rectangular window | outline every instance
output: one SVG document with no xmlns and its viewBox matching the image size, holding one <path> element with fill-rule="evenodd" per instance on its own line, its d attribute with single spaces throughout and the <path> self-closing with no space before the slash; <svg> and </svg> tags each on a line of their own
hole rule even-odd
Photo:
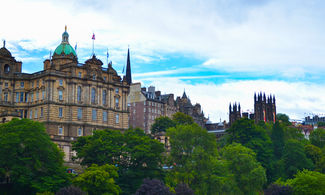
<svg viewBox="0 0 325 195">
<path fill-rule="evenodd" d="M 96 74 L 93 74 L 93 80 L 96 80 Z"/>
<path fill-rule="evenodd" d="M 82 108 L 78 108 L 77 117 L 78 120 L 81 120 L 82 118 Z"/>
<path fill-rule="evenodd" d="M 97 110 L 96 109 L 92 109 L 92 119 L 93 121 L 97 120 Z"/>
<path fill-rule="evenodd" d="M 20 87 L 23 88 L 24 88 L 24 82 L 20 82 Z"/>
<path fill-rule="evenodd" d="M 106 81 L 107 77 L 105 75 L 104 77 L 104 81 Z"/>
<path fill-rule="evenodd" d="M 4 93 L 4 101 L 7 102 L 8 102 L 8 93 L 6 93 L 8 92 Z"/>
<path fill-rule="evenodd" d="M 63 135 L 63 129 L 64 128 L 60 127 L 58 129 L 58 135 Z"/>
<path fill-rule="evenodd" d="M 34 100 L 34 94 L 32 92 L 31 97 L 31 102 L 35 101 Z"/>
<path fill-rule="evenodd" d="M 103 122 L 107 122 L 107 111 L 103 111 Z"/>
<path fill-rule="evenodd" d="M 146 112 L 146 108 L 144 108 L 144 112 Z"/>
<path fill-rule="evenodd" d="M 30 109 L 29 118 L 32 119 L 33 115 L 33 111 L 31 110 Z"/>
<path fill-rule="evenodd" d="M 42 100 L 46 99 L 45 98 L 45 90 L 42 90 Z"/>
<path fill-rule="evenodd" d="M 35 108 L 35 114 L 34 118 L 38 118 L 38 110 L 39 109 Z"/>
<path fill-rule="evenodd" d="M 117 93 L 119 93 L 119 88 L 116 88 L 115 91 Z"/>
<path fill-rule="evenodd" d="M 119 107 L 119 98 L 115 98 L 115 106 L 118 107 Z"/>
<path fill-rule="evenodd" d="M 19 93 L 17 91 L 16 96 L 16 102 L 19 102 Z"/>
<path fill-rule="evenodd" d="M 63 86 L 63 80 L 59 80 L 59 85 L 62 86 Z"/>
<path fill-rule="evenodd" d="M 43 117 L 43 107 L 41 107 L 41 110 L 40 117 Z"/>
<path fill-rule="evenodd" d="M 36 83 L 37 87 L 39 87 L 39 81 L 38 79 Z"/>
<path fill-rule="evenodd" d="M 20 92 L 20 102 L 24 102 L 24 92 Z"/>
<path fill-rule="evenodd" d="M 119 114 L 116 114 L 116 123 L 119 123 Z"/>
<path fill-rule="evenodd" d="M 59 100 L 63 100 L 63 91 L 61 90 L 58 91 L 59 95 Z"/>
<path fill-rule="evenodd" d="M 5 86 L 6 87 L 8 87 L 8 83 L 6 81 Z"/>
<path fill-rule="evenodd" d="M 82 77 L 82 73 L 80 71 L 78 74 L 79 79 L 80 78 Z"/>
<path fill-rule="evenodd" d="M 25 102 L 28 102 L 28 92 L 26 92 L 25 95 Z"/>
<path fill-rule="evenodd" d="M 79 126 L 77 134 L 78 136 L 82 136 L 82 128 L 80 127 Z"/>
<path fill-rule="evenodd" d="M 40 100 L 39 99 L 39 91 L 37 91 L 36 94 L 36 101 Z"/>
<path fill-rule="evenodd" d="M 59 107 L 59 116 L 60 118 L 63 117 L 63 108 L 61 107 Z"/>
<path fill-rule="evenodd" d="M 30 82 L 32 83 L 32 89 L 34 86 L 34 81 Z"/>
<path fill-rule="evenodd" d="M 43 78 L 42 83 L 43 86 L 45 84 L 45 80 Z"/>
</svg>

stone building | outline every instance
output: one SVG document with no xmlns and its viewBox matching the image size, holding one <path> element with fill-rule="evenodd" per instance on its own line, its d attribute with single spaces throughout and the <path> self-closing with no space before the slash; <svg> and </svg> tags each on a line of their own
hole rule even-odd
<svg viewBox="0 0 325 195">
<path fill-rule="evenodd" d="M 238 106 L 237 106 L 236 102 L 235 105 L 234 103 L 232 107 L 230 103 L 229 108 L 229 127 L 237 120 L 241 118 L 242 117 L 241 112 L 240 102 Z"/>
<path fill-rule="evenodd" d="M 14 117 L 28 118 L 34 120 L 44 123 L 47 131 L 53 141 L 59 145 L 65 153 L 65 161 L 69 162 L 73 153 L 70 142 L 81 136 L 91 135 L 95 129 L 116 129 L 120 130 L 127 129 L 129 125 L 128 120 L 127 96 L 128 96 L 131 79 L 130 70 L 126 71 L 130 73 L 122 79 L 113 68 L 111 62 L 106 69 L 102 67 L 102 61 L 96 58 L 95 54 L 84 63 L 79 63 L 76 53 L 69 43 L 69 35 L 66 30 L 62 35 L 62 42 L 55 50 L 52 57 L 44 61 L 44 70 L 30 74 L 26 73 L 22 73 L 22 62 L 15 61 L 15 59 L 4 45 L 0 50 L 0 115 L 3 123 Z M 130 63 L 129 54 L 126 62 Z"/>
<path fill-rule="evenodd" d="M 192 105 L 190 98 L 186 95 L 185 90 L 182 96 L 183 97 L 177 97 L 176 100 L 176 104 L 180 112 L 184 113 L 190 116 L 194 119 L 194 122 L 201 126 L 203 128 L 205 128 L 205 123 L 206 125 L 207 120 L 204 116 L 204 114 L 202 110 L 201 111 L 201 106 L 198 102 L 194 105 Z"/>
<path fill-rule="evenodd" d="M 173 94 L 161 95 L 161 91 L 155 91 L 155 87 L 151 86 L 147 88 L 145 87 L 141 87 L 141 83 L 133 83 L 130 87 L 130 93 L 128 98 L 129 108 L 130 113 L 129 120 L 130 127 L 138 127 L 142 129 L 147 133 L 150 133 L 150 129 L 156 118 L 163 116 L 171 116 L 178 111 L 174 104 Z"/>
</svg>

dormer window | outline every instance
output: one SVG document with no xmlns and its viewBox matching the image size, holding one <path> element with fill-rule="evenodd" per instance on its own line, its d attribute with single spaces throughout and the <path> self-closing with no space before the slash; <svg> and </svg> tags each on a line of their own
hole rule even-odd
<svg viewBox="0 0 325 195">
<path fill-rule="evenodd" d="M 10 71 L 10 67 L 7 63 L 4 67 L 4 71 L 5 73 L 9 73 Z"/>
</svg>

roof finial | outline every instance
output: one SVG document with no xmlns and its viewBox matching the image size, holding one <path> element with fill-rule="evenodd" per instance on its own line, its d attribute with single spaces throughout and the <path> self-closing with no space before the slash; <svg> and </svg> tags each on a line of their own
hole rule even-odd
<svg viewBox="0 0 325 195">
<path fill-rule="evenodd" d="M 6 41 L 4 39 L 3 42 L 3 47 L 5 48 Z"/>
<path fill-rule="evenodd" d="M 65 33 L 67 30 L 67 25 L 65 25 Z"/>
</svg>

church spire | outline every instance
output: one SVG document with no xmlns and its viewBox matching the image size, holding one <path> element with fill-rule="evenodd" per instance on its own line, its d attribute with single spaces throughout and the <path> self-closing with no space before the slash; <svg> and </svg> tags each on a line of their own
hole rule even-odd
<svg viewBox="0 0 325 195">
<path fill-rule="evenodd" d="M 126 80 L 128 84 L 131 84 L 132 83 L 131 72 L 130 56 L 129 52 L 129 49 L 128 47 L 127 60 L 126 75 Z"/>
</svg>

